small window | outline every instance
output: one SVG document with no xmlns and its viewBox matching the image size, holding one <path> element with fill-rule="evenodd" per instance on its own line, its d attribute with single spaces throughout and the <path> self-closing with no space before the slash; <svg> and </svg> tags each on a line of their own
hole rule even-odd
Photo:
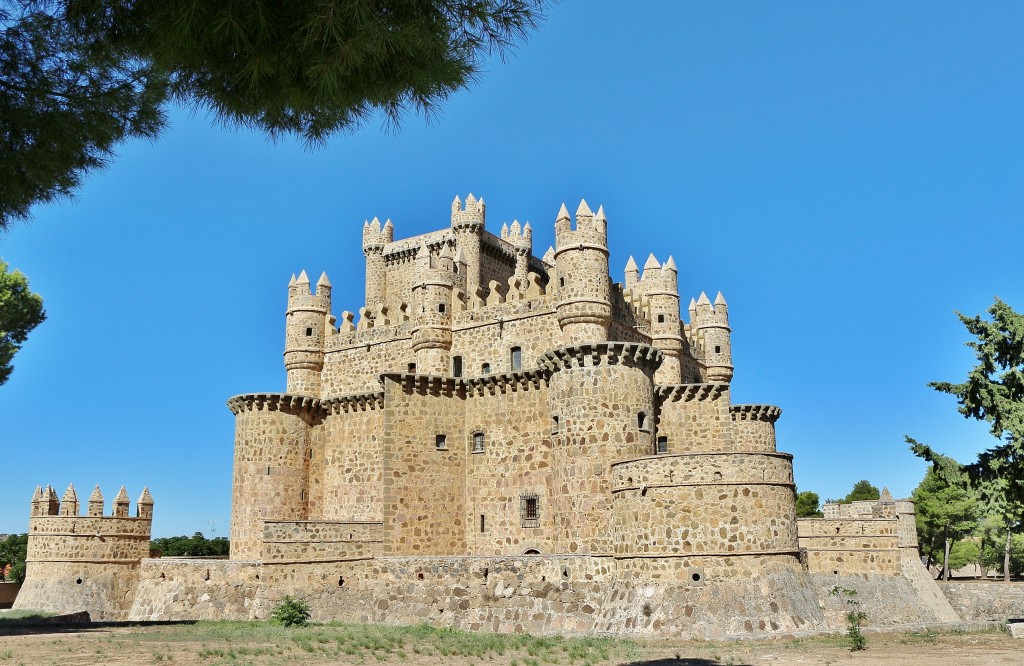
<svg viewBox="0 0 1024 666">
<path fill-rule="evenodd" d="M 526 528 L 533 528 L 539 526 L 539 496 L 535 494 L 527 494 L 521 496 L 521 514 L 522 526 Z"/>
<path fill-rule="evenodd" d="M 522 352 L 521 347 L 512 347 L 510 353 L 511 369 L 513 372 L 522 370 Z"/>
<path fill-rule="evenodd" d="M 664 454 L 668 452 L 668 440 L 667 436 L 659 436 L 657 439 L 655 454 Z"/>
<path fill-rule="evenodd" d="M 659 314 L 657 317 L 658 324 L 659 323 L 664 323 L 665 321 L 665 315 L 663 314 Z"/>
<path fill-rule="evenodd" d="M 309 327 L 307 328 L 306 329 L 306 335 L 307 337 L 311 337 L 313 334 L 313 328 Z"/>
<path fill-rule="evenodd" d="M 565 279 L 564 277 L 560 277 L 559 280 L 559 285 L 560 287 L 564 287 L 565 285 Z"/>
<path fill-rule="evenodd" d="M 642 411 L 638 413 L 637 420 L 638 427 L 641 431 L 647 429 L 647 416 L 645 412 Z"/>
<path fill-rule="evenodd" d="M 551 433 L 553 434 L 559 432 L 560 424 L 560 415 L 554 415 L 550 418 L 552 419 L 551 428 Z"/>
<path fill-rule="evenodd" d="M 409 363 L 407 367 L 407 372 L 411 374 L 417 373 L 416 372 L 416 364 L 414 363 Z"/>
<path fill-rule="evenodd" d="M 482 453 L 485 449 L 485 436 L 483 432 L 475 432 L 472 437 L 472 453 Z"/>
<path fill-rule="evenodd" d="M 452 360 L 452 371 L 453 377 L 462 377 L 463 373 L 463 360 L 461 356 L 454 356 Z"/>
<path fill-rule="evenodd" d="M 480 516 L 480 520 L 479 525 L 480 533 L 484 533 L 486 524 L 485 521 L 485 516 L 486 515 L 482 514 Z"/>
<path fill-rule="evenodd" d="M 439 304 L 438 305 L 438 312 L 444 314 L 446 311 L 446 304 L 442 303 L 441 303 Z"/>
<path fill-rule="evenodd" d="M 490 374 L 491 370 L 490 364 L 488 363 L 483 363 L 481 367 L 481 370 L 482 374 L 487 375 L 485 374 Z"/>
<path fill-rule="evenodd" d="M 716 354 L 720 354 L 721 352 L 721 346 L 717 345 L 715 347 L 715 352 Z"/>
<path fill-rule="evenodd" d="M 446 435 L 442 434 L 437 434 L 435 440 L 435 446 L 437 450 L 446 450 L 447 446 Z"/>
</svg>

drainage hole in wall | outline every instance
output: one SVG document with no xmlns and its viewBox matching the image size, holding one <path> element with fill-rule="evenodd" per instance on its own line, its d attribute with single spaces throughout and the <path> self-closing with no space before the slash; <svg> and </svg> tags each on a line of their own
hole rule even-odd
<svg viewBox="0 0 1024 666">
<path fill-rule="evenodd" d="M 702 575 L 699 573 L 695 572 L 691 574 L 691 580 L 694 582 L 700 582 L 702 579 Z"/>
<path fill-rule="evenodd" d="M 339 576 L 338 582 L 338 586 L 341 587 L 345 586 L 344 585 L 344 580 L 343 576 Z"/>
<path fill-rule="evenodd" d="M 424 578 L 424 577 L 423 573 L 418 573 L 417 575 L 417 579 L 419 580 L 423 580 Z"/>
<path fill-rule="evenodd" d="M 80 585 L 81 584 L 83 583 L 83 579 L 81 578 L 77 578 L 75 582 Z"/>
</svg>

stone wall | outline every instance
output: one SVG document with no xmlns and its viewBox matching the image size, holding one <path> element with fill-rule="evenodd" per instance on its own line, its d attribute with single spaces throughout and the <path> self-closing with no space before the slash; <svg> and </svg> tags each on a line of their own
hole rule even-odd
<svg viewBox="0 0 1024 666">
<path fill-rule="evenodd" d="M 522 373 L 515 378 L 497 377 L 484 381 L 470 383 L 465 398 L 465 440 L 457 443 L 466 459 L 466 515 L 467 555 L 522 554 L 531 549 L 547 554 L 555 550 L 550 525 L 554 509 L 553 490 L 551 486 L 552 460 L 547 384 L 538 373 Z M 536 496 L 540 518 L 536 523 L 523 520 L 523 499 L 528 496 Z M 482 435 L 482 450 L 474 450 L 474 434 Z"/>
<path fill-rule="evenodd" d="M 274 394 L 254 394 L 234 397 L 227 403 L 236 417 L 232 495 L 231 543 L 233 557 L 240 559 L 260 559 L 264 520 L 305 520 L 308 516 L 307 511 L 309 472 L 310 428 L 322 418 L 318 402 L 311 398 Z"/>
<path fill-rule="evenodd" d="M 664 556 L 669 555 L 786 554 L 794 558 L 798 552 L 791 455 L 778 453 L 697 453 L 693 454 L 669 454 L 618 463 L 612 466 L 615 521 L 615 554 L 620 555 Z"/>
<path fill-rule="evenodd" d="M 324 400 L 326 414 L 320 427 L 314 429 L 310 465 L 309 502 L 308 514 L 310 518 L 339 521 L 383 521 L 383 498 L 381 492 L 383 477 L 384 403 L 383 392 Z"/>
<path fill-rule="evenodd" d="M 238 619 L 265 618 L 284 594 L 300 595 L 312 604 L 314 619 L 395 624 L 419 624 L 475 630 L 572 635 L 671 636 L 708 638 L 749 637 L 821 631 L 827 628 L 817 603 L 797 567 L 760 563 L 764 578 L 717 579 L 701 584 L 683 581 L 656 583 L 619 570 L 617 561 L 608 557 L 561 556 L 539 557 L 384 558 L 331 564 L 285 566 L 239 562 L 164 559 L 143 561 L 139 594 L 129 616 L 131 620 Z"/>
<path fill-rule="evenodd" d="M 426 555 L 464 553 L 466 548 L 464 516 L 466 459 L 463 444 L 466 440 L 461 401 L 456 394 L 456 381 L 437 377 L 405 375 L 386 375 L 385 380 L 385 429 L 383 443 L 383 506 L 384 535 L 383 553 L 391 555 Z"/>
<path fill-rule="evenodd" d="M 1000 581 L 991 581 L 943 582 L 939 581 L 937 586 L 953 608 L 964 621 L 994 621 L 1003 622 L 1013 619 L 1024 620 L 1024 582 L 1007 583 Z"/>
<path fill-rule="evenodd" d="M 658 418 L 657 429 L 658 436 L 667 438 L 668 452 L 675 453 L 705 451 L 727 451 L 736 449 L 733 443 L 733 422 L 730 413 L 730 398 L 728 384 L 686 384 L 670 386 L 658 386 L 657 391 Z"/>
</svg>

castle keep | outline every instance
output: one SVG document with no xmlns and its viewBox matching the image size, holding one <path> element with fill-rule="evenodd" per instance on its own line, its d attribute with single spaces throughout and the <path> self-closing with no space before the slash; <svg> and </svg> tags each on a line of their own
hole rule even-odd
<svg viewBox="0 0 1024 666">
<path fill-rule="evenodd" d="M 304 270 L 289 283 L 285 327 L 286 392 L 242 394 L 227 401 L 236 418 L 230 562 L 143 559 L 137 566 L 129 619 L 264 617 L 280 595 L 294 594 L 312 601 L 315 617 L 388 622 L 427 622 L 478 629 L 548 632 L 727 636 L 820 631 L 834 623 L 826 598 L 832 584 L 851 586 L 889 622 L 932 622 L 957 619 L 916 560 L 912 505 L 885 498 L 867 515 L 841 515 L 797 525 L 791 455 L 776 451 L 777 406 L 732 404 L 729 393 L 733 373 L 728 306 L 722 295 L 690 298 L 683 318 L 675 260 L 628 261 L 621 284 L 610 278 L 606 214 L 582 202 L 572 216 L 563 204 L 554 221 L 555 247 L 535 257 L 530 224 L 503 224 L 498 236 L 487 231 L 485 201 L 470 196 L 452 201 L 449 223 L 441 230 L 397 241 L 391 220 L 364 222 L 365 298 L 362 307 L 336 315 L 326 273 L 313 285 Z"/>
</svg>

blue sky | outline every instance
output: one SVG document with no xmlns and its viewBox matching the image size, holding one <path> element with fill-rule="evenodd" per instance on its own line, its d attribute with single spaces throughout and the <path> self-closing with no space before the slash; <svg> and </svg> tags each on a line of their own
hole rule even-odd
<svg viewBox="0 0 1024 666">
<path fill-rule="evenodd" d="M 49 315 L 16 358 L 14 375 L 0 390 L 0 533 L 25 531 L 34 485 L 76 486 L 82 501 L 99 482 L 109 502 L 123 483 L 134 500 L 147 484 L 155 498 L 154 534 L 229 534 L 233 426 L 225 400 L 238 393 L 284 390 L 282 354 L 287 281 L 294 271 L 327 272 L 335 285 L 335 314 L 363 305 L 361 226 L 366 217 L 392 218 L 399 238 L 446 226 L 453 196 L 485 196 L 490 230 L 514 219 L 532 221 L 537 255 L 553 241 L 553 220 L 563 200 L 573 210 L 581 198 L 608 211 L 612 274 L 619 282 L 628 256 L 676 258 L 683 297 L 721 290 L 730 303 L 735 367 L 733 401 L 779 404 L 778 448 L 794 454 L 798 487 L 841 497 L 862 477 L 905 497 L 925 472 L 902 442 L 907 433 L 965 461 L 993 442 L 984 427 L 961 418 L 952 399 L 926 388 L 928 380 L 960 380 L 974 361 L 953 310 L 981 314 L 997 296 L 1024 311 L 1024 264 L 1016 258 L 1024 244 L 1024 3 L 632 3 L 565 1 L 552 9 L 544 26 L 506 62 L 490 61 L 479 84 L 450 100 L 432 123 L 410 116 L 397 133 L 374 122 L 316 152 L 220 126 L 203 113 L 173 110 L 172 125 L 158 141 L 124 144 L 110 168 L 90 177 L 74 202 L 36 208 L 34 221 L 0 237 L 0 255 L 29 276 Z"/>
</svg>

